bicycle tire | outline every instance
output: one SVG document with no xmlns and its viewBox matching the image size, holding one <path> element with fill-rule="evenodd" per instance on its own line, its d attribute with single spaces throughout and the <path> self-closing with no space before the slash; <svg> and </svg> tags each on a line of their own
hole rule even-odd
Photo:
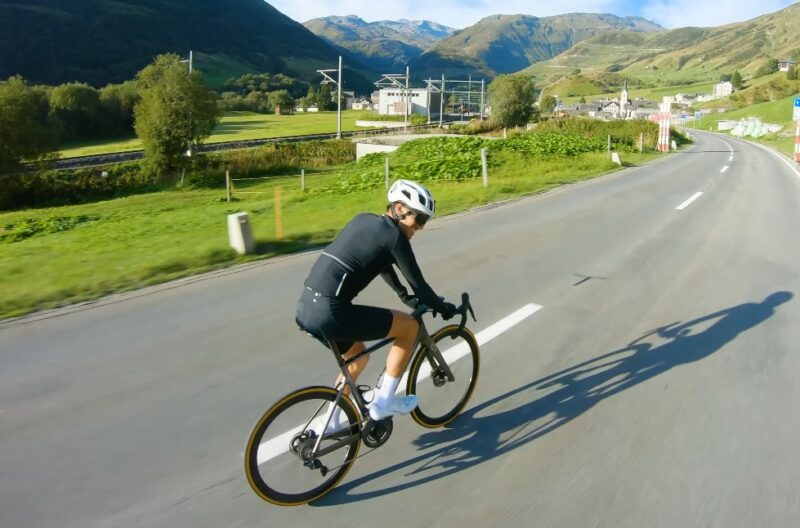
<svg viewBox="0 0 800 528">
<path fill-rule="evenodd" d="M 351 400 L 346 397 L 341 398 L 338 406 L 348 419 L 342 436 L 351 435 L 352 439 L 328 455 L 333 457 L 321 463 L 332 463 L 332 469 L 326 474 L 304 465 L 300 446 L 310 447 L 315 441 L 309 435 L 315 421 L 324 420 L 327 403 L 335 401 L 338 391 L 330 387 L 313 386 L 297 390 L 285 396 L 272 406 L 258 421 L 250 434 L 245 452 L 245 470 L 249 484 L 258 496 L 271 503 L 282 506 L 294 506 L 308 503 L 325 495 L 341 481 L 353 465 L 359 450 L 361 425 L 360 416 Z M 326 435 L 320 444 L 321 448 L 341 441 Z M 321 476 L 322 483 L 314 483 Z M 301 433 L 307 436 L 300 438 Z"/>
<path fill-rule="evenodd" d="M 467 404 L 474 390 L 480 370 L 480 349 L 474 334 L 467 327 L 461 328 L 457 325 L 447 325 L 430 337 L 438 344 L 444 339 L 455 336 L 454 346 L 445 351 L 443 346 L 438 347 L 456 378 L 455 383 L 445 380 L 441 386 L 434 385 L 434 377 L 427 360 L 427 350 L 421 344 L 412 360 L 407 381 L 407 394 L 417 394 L 418 406 L 411 414 L 412 418 L 423 427 L 434 428 L 445 426 L 457 417 Z M 456 398 L 455 404 L 448 403 L 447 396 Z M 465 351 L 456 347 L 468 347 Z M 455 355 L 457 359 L 447 359 Z M 441 374 L 438 381 L 442 381 Z M 459 361 L 455 360 L 464 357 Z"/>
</svg>

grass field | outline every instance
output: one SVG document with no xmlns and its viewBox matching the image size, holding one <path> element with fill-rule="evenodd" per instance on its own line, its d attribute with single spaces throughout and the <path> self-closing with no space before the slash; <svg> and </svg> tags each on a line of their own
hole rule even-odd
<svg viewBox="0 0 800 528">
<path fill-rule="evenodd" d="M 382 212 L 386 202 L 384 189 L 351 192 L 332 203 L 328 195 L 316 191 L 337 175 L 338 168 L 334 168 L 307 174 L 307 191 L 300 191 L 297 175 L 237 183 L 237 191 L 257 191 L 261 194 L 236 194 L 237 202 L 227 203 L 223 190 L 172 191 L 138 195 L 90 204 L 4 213 L 0 216 L 0 318 L 17 316 L 34 310 L 59 306 L 253 260 L 291 252 L 329 242 L 356 211 Z M 457 183 L 438 183 L 429 186 L 438 199 L 440 214 L 449 214 L 482 204 L 539 192 L 552 187 L 592 177 L 618 169 L 600 152 L 572 158 L 534 162 L 520 158 L 511 158 L 489 174 L 490 185 L 485 189 L 480 178 Z M 238 256 L 228 247 L 226 215 L 241 211 L 248 211 L 258 249 L 255 255 Z M 283 237 L 276 237 L 275 191 L 281 187 Z M 638 164 L 654 158 L 658 154 L 630 155 L 623 156 L 626 162 Z"/>
<path fill-rule="evenodd" d="M 310 113 L 300 113 L 293 115 L 260 114 L 248 112 L 231 112 L 224 115 L 210 137 L 204 143 L 211 143 L 268 138 L 296 135 L 335 133 L 337 129 L 337 111 Z M 70 145 L 58 152 L 62 158 L 66 158 L 138 150 L 142 148 L 141 143 L 136 136 L 109 141 L 101 140 Z M 347 110 L 342 112 L 342 131 L 356 131 L 355 122 L 372 113 L 368 111 Z"/>
<path fill-rule="evenodd" d="M 794 96 L 778 100 L 752 105 L 741 109 L 720 113 L 715 113 L 703 118 L 705 123 L 704 130 L 711 126 L 712 131 L 717 129 L 717 121 L 724 120 L 738 120 L 753 117 L 757 117 L 763 122 L 783 125 L 783 129 L 777 133 L 755 138 L 744 138 L 768 145 L 789 156 L 793 155 L 795 140 L 795 127 L 792 118 Z"/>
</svg>

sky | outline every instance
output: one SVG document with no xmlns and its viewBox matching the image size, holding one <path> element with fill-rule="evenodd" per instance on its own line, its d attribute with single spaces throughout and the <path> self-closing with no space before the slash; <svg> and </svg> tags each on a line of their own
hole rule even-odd
<svg viewBox="0 0 800 528">
<path fill-rule="evenodd" d="M 458 29 L 473 25 L 485 16 L 500 14 L 525 14 L 540 17 L 576 12 L 597 13 L 607 13 L 622 16 L 640 16 L 653 21 L 668 29 L 692 26 L 709 27 L 744 21 L 782 9 L 794 3 L 794 0 L 560 0 L 425 0 L 394 0 L 390 2 L 377 2 L 373 0 L 266 0 L 274 7 L 291 18 L 301 23 L 316 17 L 356 15 L 368 22 L 380 20 L 428 20 Z"/>
</svg>

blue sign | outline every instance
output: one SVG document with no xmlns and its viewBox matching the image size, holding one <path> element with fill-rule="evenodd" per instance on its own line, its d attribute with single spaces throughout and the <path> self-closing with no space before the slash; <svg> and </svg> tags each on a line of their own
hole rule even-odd
<svg viewBox="0 0 800 528">
<path fill-rule="evenodd" d="M 794 107 L 800 107 L 800 97 L 796 97 L 794 100 Z"/>
<path fill-rule="evenodd" d="M 682 113 L 681 116 L 682 119 L 686 119 L 687 117 L 688 116 L 684 113 Z"/>
<path fill-rule="evenodd" d="M 702 117 L 702 113 L 700 111 L 696 111 L 695 114 L 695 119 L 700 119 Z"/>
</svg>

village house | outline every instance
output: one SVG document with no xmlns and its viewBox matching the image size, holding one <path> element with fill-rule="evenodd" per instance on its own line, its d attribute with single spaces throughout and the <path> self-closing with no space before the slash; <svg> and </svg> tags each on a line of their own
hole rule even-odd
<svg viewBox="0 0 800 528">
<path fill-rule="evenodd" d="M 731 95 L 734 91 L 733 84 L 729 81 L 725 81 L 720 83 L 714 84 L 712 90 L 712 94 L 714 98 L 718 98 Z"/>
</svg>

